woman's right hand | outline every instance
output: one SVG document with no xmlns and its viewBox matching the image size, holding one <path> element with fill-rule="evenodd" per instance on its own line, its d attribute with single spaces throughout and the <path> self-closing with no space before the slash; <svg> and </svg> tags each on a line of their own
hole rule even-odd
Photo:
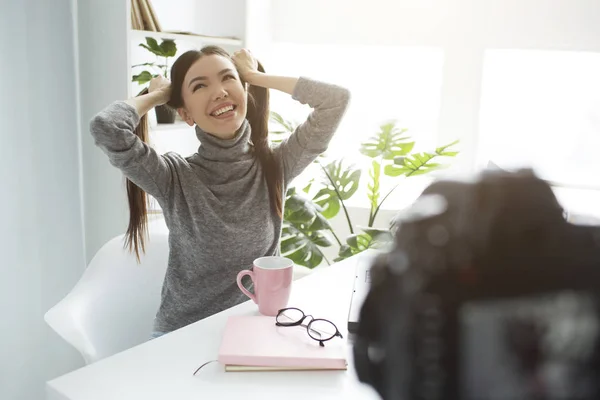
<svg viewBox="0 0 600 400">
<path fill-rule="evenodd" d="M 156 106 L 162 105 L 168 102 L 170 98 L 171 92 L 171 82 L 167 79 L 160 75 L 151 80 L 149 86 L 148 92 L 154 96 L 156 100 Z"/>
</svg>

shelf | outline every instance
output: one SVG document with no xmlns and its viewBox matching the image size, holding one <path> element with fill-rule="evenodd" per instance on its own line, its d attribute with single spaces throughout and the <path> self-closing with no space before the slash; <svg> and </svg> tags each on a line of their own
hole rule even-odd
<svg viewBox="0 0 600 400">
<path fill-rule="evenodd" d="M 184 130 L 194 131 L 194 127 L 190 126 L 185 122 L 180 120 L 176 120 L 173 124 L 157 124 L 153 126 L 150 126 L 150 131 L 154 132 L 171 131 L 186 131 Z"/>
<path fill-rule="evenodd" d="M 235 46 L 240 48 L 243 44 L 241 39 L 234 38 L 220 37 L 206 36 L 194 34 L 163 32 L 144 31 L 131 29 L 131 38 L 140 42 L 140 43 L 145 42 L 145 37 L 152 37 L 158 40 L 165 39 L 172 39 L 176 41 L 185 41 L 201 45 Z"/>
</svg>

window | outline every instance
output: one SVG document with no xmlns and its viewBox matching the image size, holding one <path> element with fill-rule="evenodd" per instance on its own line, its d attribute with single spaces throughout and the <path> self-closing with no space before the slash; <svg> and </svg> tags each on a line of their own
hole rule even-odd
<svg viewBox="0 0 600 400">
<path fill-rule="evenodd" d="M 363 167 L 362 191 L 366 193 L 367 176 L 370 159 L 359 154 L 360 143 L 377 133 L 381 124 L 390 120 L 397 120 L 400 126 L 410 129 L 407 133 L 416 141 L 415 150 L 431 150 L 435 145 L 440 103 L 444 55 L 441 48 L 362 45 L 320 45 L 276 42 L 271 45 L 270 57 L 264 61 L 266 70 L 283 75 L 298 76 L 302 75 L 347 87 L 352 93 L 352 101 L 327 152 L 328 159 L 346 158 Z M 293 100 L 287 94 L 271 91 L 271 109 L 289 120 L 304 121 L 310 109 Z M 349 201 L 368 206 L 367 196 L 359 192 Z M 385 195 L 385 181 L 381 191 Z M 410 178 L 416 182 L 421 178 Z M 389 203 L 395 203 L 391 197 Z"/>
<path fill-rule="evenodd" d="M 480 121 L 480 141 L 479 160 L 483 163 L 490 160 L 504 168 L 532 167 L 539 176 L 556 184 L 555 192 L 562 205 L 569 210 L 588 215 L 600 216 L 598 201 L 600 197 L 600 182 L 597 177 L 600 165 L 595 149 L 600 147 L 600 53 L 582 52 L 530 50 L 489 50 L 485 53 Z"/>
<path fill-rule="evenodd" d="M 491 160 L 502 167 L 511 168 L 522 166 L 531 166 L 545 179 L 572 185 L 588 185 L 593 182 L 598 182 L 598 172 L 600 168 L 600 160 L 592 149 L 600 148 L 600 53 L 532 50 L 489 50 L 485 53 L 480 121 L 480 162 Z"/>
</svg>

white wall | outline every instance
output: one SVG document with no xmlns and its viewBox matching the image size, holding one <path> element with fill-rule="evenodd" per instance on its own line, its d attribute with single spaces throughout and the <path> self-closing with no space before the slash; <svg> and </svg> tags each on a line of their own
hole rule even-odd
<svg viewBox="0 0 600 400">
<path fill-rule="evenodd" d="M 76 93 L 71 5 L 69 0 L 25 0 L 21 1 L 2 1 L 0 8 L 0 72 L 3 79 L 0 101 L 0 179 L 2 186 L 0 228 L 0 316 L 0 400 L 43 400 L 45 381 L 83 365 L 80 356 L 45 325 L 42 315 L 73 286 L 84 268 L 83 236 L 80 201 L 78 130 L 76 112 Z"/>
<path fill-rule="evenodd" d="M 153 0 L 152 3 L 153 8 L 156 14 L 162 31 L 184 31 L 198 33 L 200 32 L 195 32 L 196 28 L 196 20 L 197 0 Z"/>
<path fill-rule="evenodd" d="M 104 0 L 102 1 L 78 1 L 78 28 L 79 75 L 81 99 L 81 133 L 86 243 L 86 258 L 88 262 L 100 247 L 110 239 L 124 232 L 127 226 L 128 212 L 124 178 L 120 171 L 110 165 L 106 156 L 94 144 L 89 131 L 89 122 L 94 115 L 113 101 L 127 99 L 129 83 L 128 54 L 129 0 Z"/>
<path fill-rule="evenodd" d="M 421 45 L 428 44 L 436 46 L 450 44 L 454 45 L 458 39 L 466 45 L 478 43 L 493 47 L 511 47 L 517 45 L 521 47 L 577 49 L 599 49 L 597 38 L 598 27 L 597 18 L 600 11 L 600 3 L 595 0 L 453 0 L 372 0 L 367 2 L 360 0 L 332 0 L 325 2 L 317 0 L 305 0 L 301 2 L 287 2 L 273 1 L 273 38 L 278 41 L 285 41 L 309 43 L 348 43 Z M 309 26 L 318 26 L 318 29 L 308 29 Z"/>
<path fill-rule="evenodd" d="M 162 31 L 187 31 L 203 35 L 243 38 L 245 33 L 245 18 L 246 0 L 222 0 L 218 1 L 210 0 L 153 0 L 152 4 L 158 18 Z"/>
<path fill-rule="evenodd" d="M 245 20 L 246 0 L 221 0 L 217 1 L 211 0 L 196 0 L 196 32 L 204 35 L 243 38 L 245 31 Z"/>
</svg>

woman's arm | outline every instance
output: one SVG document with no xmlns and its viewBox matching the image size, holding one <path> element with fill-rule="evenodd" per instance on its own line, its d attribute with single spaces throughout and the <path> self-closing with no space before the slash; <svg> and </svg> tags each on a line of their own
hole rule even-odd
<svg viewBox="0 0 600 400">
<path fill-rule="evenodd" d="M 166 102 L 168 98 L 170 87 L 164 78 L 152 80 L 150 87 L 150 93 L 123 101 L 118 101 L 111 104 L 92 118 L 90 125 L 90 131 L 97 145 L 108 157 L 111 164 L 121 170 L 125 176 L 145 191 L 159 200 L 164 197 L 172 183 L 172 162 L 159 154 L 134 133 L 140 123 L 141 117 L 153 108 Z"/>
<path fill-rule="evenodd" d="M 138 115 L 142 116 L 148 113 L 152 109 L 157 106 L 163 104 L 161 100 L 161 94 L 157 92 L 151 92 L 153 93 L 148 93 L 132 98 L 123 101 L 135 108 Z"/>
<path fill-rule="evenodd" d="M 272 75 L 257 71 L 258 63 L 247 50 L 242 50 L 234 54 L 234 61 L 243 79 L 252 85 L 278 90 L 290 94 L 292 98 L 303 104 L 308 104 L 313 110 L 305 121 L 297 127 L 293 134 L 281 143 L 275 150 L 283 165 L 285 183 L 287 184 L 297 176 L 321 154 L 326 150 L 346 110 L 350 100 L 350 92 L 345 88 L 332 84 L 326 83 L 303 77 L 297 78 Z"/>
<path fill-rule="evenodd" d="M 303 104 L 307 104 L 313 109 L 305 121 L 298 126 L 295 131 L 274 150 L 283 164 L 285 185 L 289 184 L 293 179 L 299 175 L 320 155 L 326 151 L 344 115 L 350 100 L 350 92 L 345 88 L 336 85 L 302 77 L 298 80 L 291 97 Z"/>
<path fill-rule="evenodd" d="M 294 90 L 297 83 L 299 79 L 294 77 L 289 77 L 272 75 L 255 71 L 248 73 L 246 79 L 249 84 L 266 88 L 278 90 L 284 92 L 288 94 L 293 95 Z"/>
</svg>

